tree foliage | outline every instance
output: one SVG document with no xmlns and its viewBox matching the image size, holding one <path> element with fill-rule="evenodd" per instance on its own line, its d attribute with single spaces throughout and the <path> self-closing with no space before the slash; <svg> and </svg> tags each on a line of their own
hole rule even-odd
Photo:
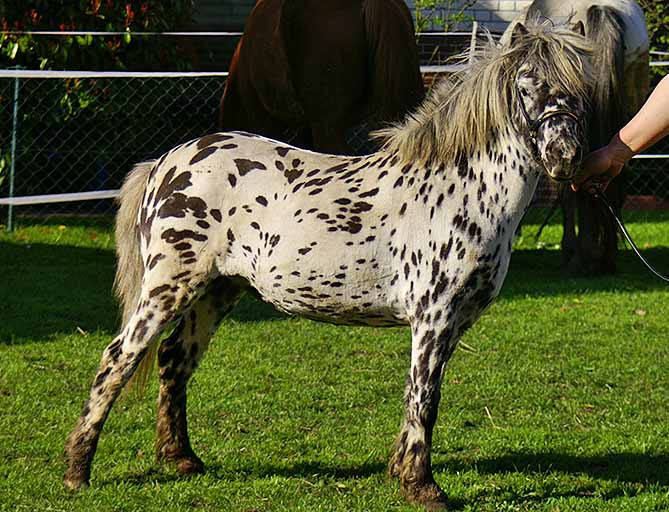
<svg viewBox="0 0 669 512">
<path fill-rule="evenodd" d="M 639 0 L 639 3 L 644 11 L 646 18 L 651 44 L 654 48 L 652 49 L 662 50 L 666 51 L 669 46 L 669 4 L 664 0 Z"/>
<path fill-rule="evenodd" d="M 662 51 L 669 51 L 669 3 L 665 0 L 639 0 L 640 5 L 644 11 L 650 40 L 651 50 Z M 669 67 L 665 66 L 651 67 L 653 81 L 659 80 L 659 77 L 669 72 Z"/>
<path fill-rule="evenodd" d="M 457 27 L 459 23 L 472 21 L 472 17 L 466 14 L 466 10 L 471 8 L 476 4 L 477 0 L 466 0 L 462 1 L 452 0 L 415 0 L 415 18 L 416 32 L 420 33 L 432 28 L 447 31 L 452 30 Z"/>
<path fill-rule="evenodd" d="M 189 25 L 191 16 L 191 0 L 168 2 L 154 0 L 117 2 L 112 0 L 62 0 L 58 2 L 47 0 L 5 0 L 0 16 L 2 31 L 0 38 L 0 67 L 20 66 L 30 69 L 84 69 L 88 70 L 177 68 L 186 66 L 186 61 L 180 57 L 180 49 L 171 40 L 168 45 L 163 38 L 134 36 L 133 31 L 153 32 L 183 29 Z M 36 35 L 29 32 L 38 30 L 61 31 L 125 31 L 124 35 L 95 35 L 54 36 Z"/>
<path fill-rule="evenodd" d="M 116 70 L 182 70 L 191 68 L 192 54 L 188 39 L 180 44 L 173 38 L 137 35 L 136 32 L 161 32 L 187 29 L 191 21 L 191 0 L 178 0 L 167 2 L 159 0 L 128 0 L 124 1 L 104 0 L 0 0 L 0 68 L 19 67 L 29 69 L 105 71 Z M 40 86 L 41 81 L 21 81 L 21 103 L 27 98 L 38 98 L 42 105 L 48 105 L 48 115 L 41 119 L 39 109 L 21 108 L 19 131 L 22 135 L 19 143 L 23 146 L 41 148 L 45 144 L 33 136 L 35 126 L 39 126 L 44 133 L 72 130 L 94 114 L 113 112 L 116 104 L 110 91 L 120 85 L 103 80 L 68 78 L 57 82 L 51 87 L 45 87 L 31 95 L 31 88 Z M 0 186 L 6 176 L 10 164 L 9 143 L 10 138 L 13 88 L 5 87 L 0 92 Z M 78 32 L 123 32 L 122 35 L 79 34 L 75 35 L 45 35 L 31 33 L 35 31 Z M 157 86 L 152 94 L 159 97 L 165 92 Z M 140 133 L 145 126 L 137 125 L 136 133 Z"/>
</svg>

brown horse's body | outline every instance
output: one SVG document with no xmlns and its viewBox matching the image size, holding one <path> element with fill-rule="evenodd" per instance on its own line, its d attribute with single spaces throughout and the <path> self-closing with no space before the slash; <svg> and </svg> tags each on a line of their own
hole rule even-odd
<svg viewBox="0 0 669 512">
<path fill-rule="evenodd" d="M 420 73 L 412 20 L 409 10 L 401 0 L 259 0 L 248 18 L 244 35 L 237 46 L 230 68 L 230 73 L 221 102 L 220 128 L 226 130 L 243 130 L 290 142 L 296 145 L 323 152 L 342 153 L 348 150 L 345 139 L 346 130 L 368 119 L 375 121 L 395 121 L 416 106 L 423 99 L 423 86 Z"/>
</svg>

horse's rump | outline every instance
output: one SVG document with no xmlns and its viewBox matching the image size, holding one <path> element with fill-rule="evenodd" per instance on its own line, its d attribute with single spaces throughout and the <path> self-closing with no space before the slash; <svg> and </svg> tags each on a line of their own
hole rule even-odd
<svg viewBox="0 0 669 512">
<path fill-rule="evenodd" d="M 368 114 L 380 120 L 391 121 L 401 118 L 407 110 L 412 110 L 422 101 L 424 92 L 416 48 L 415 36 L 411 12 L 402 0 L 367 0 L 362 4 L 369 60 L 373 67 L 369 70 L 371 87 L 368 105 Z M 402 63 L 403 70 L 399 72 L 394 66 L 396 62 Z M 389 8 L 395 11 L 395 15 L 388 15 Z"/>
<path fill-rule="evenodd" d="M 220 127 L 225 130 L 244 130 L 325 152 L 346 153 L 346 131 L 369 118 L 376 122 L 397 120 L 418 104 L 424 96 L 411 15 L 407 7 L 399 0 L 260 0 L 249 17 L 244 35 L 235 53 L 221 105 Z"/>
</svg>

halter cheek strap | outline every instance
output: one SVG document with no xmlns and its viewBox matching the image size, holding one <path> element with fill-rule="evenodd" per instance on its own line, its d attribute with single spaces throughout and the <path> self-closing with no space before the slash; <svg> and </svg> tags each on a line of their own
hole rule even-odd
<svg viewBox="0 0 669 512">
<path fill-rule="evenodd" d="M 539 159 L 539 152 L 537 142 L 538 133 L 540 128 L 543 123 L 554 117 L 562 116 L 566 116 L 572 119 L 580 126 L 581 122 L 577 115 L 568 110 L 559 108 L 544 112 L 536 119 L 531 119 L 523 101 L 521 93 L 518 94 L 520 110 L 525 120 L 532 145 L 532 150 L 536 159 Z"/>
</svg>

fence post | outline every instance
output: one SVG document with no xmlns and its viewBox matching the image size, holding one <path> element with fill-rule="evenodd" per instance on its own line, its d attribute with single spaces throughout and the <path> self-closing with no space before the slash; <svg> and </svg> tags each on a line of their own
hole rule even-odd
<svg viewBox="0 0 669 512">
<path fill-rule="evenodd" d="M 16 163 L 16 151 L 18 122 L 18 110 L 19 106 L 18 102 L 19 92 L 19 77 L 16 76 L 14 82 L 13 122 L 11 146 L 11 157 L 9 183 L 9 197 L 14 198 L 14 186 Z M 8 231 L 13 231 L 13 205 L 9 203 L 8 210 L 8 220 L 7 227 Z"/>
<path fill-rule="evenodd" d="M 470 45 L 468 61 L 470 65 L 473 63 L 476 53 L 477 41 L 478 23 L 475 19 L 472 24 L 472 28 L 470 40 Z"/>
</svg>

